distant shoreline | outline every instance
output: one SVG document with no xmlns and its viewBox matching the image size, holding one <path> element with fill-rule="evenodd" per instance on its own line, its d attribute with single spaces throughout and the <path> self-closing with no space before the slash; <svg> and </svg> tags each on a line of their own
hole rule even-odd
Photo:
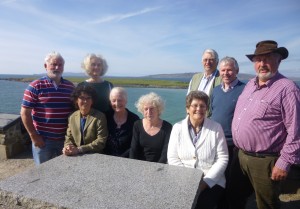
<svg viewBox="0 0 300 209">
<path fill-rule="evenodd" d="M 185 82 L 174 81 L 162 80 L 158 80 L 138 79 L 127 79 L 129 78 L 123 79 L 111 79 L 107 78 L 109 79 L 104 79 L 111 82 L 116 86 L 123 87 L 144 88 L 158 88 L 179 89 L 187 89 L 189 83 Z M 29 83 L 38 78 L 24 78 L 20 77 L 18 78 L 0 78 L 0 80 L 13 81 L 18 82 Z M 76 85 L 86 79 L 82 79 L 84 78 L 79 79 L 74 77 L 70 77 L 70 78 L 67 77 L 65 78 L 71 81 Z M 162 84 L 164 85 L 159 85 Z"/>
</svg>

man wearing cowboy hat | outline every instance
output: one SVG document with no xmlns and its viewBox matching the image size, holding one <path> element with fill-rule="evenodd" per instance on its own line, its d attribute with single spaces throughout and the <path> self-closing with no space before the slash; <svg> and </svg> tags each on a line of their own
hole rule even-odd
<svg viewBox="0 0 300 209">
<path fill-rule="evenodd" d="M 237 157 L 235 163 L 236 167 L 232 167 L 232 177 L 233 181 L 229 182 L 229 193 L 230 208 L 243 209 L 249 196 L 255 191 L 257 205 L 259 209 L 276 209 L 280 208 L 279 194 L 280 194 L 280 182 L 286 178 L 292 164 L 300 164 L 300 90 L 294 82 L 288 79 L 278 72 L 280 62 L 288 57 L 288 50 L 284 47 L 278 47 L 275 41 L 267 40 L 258 43 L 254 54 L 246 55 L 254 64 L 255 71 L 257 76 L 249 81 L 239 98 L 236 107 L 232 124 L 232 132 L 234 144 L 238 149 Z"/>
</svg>

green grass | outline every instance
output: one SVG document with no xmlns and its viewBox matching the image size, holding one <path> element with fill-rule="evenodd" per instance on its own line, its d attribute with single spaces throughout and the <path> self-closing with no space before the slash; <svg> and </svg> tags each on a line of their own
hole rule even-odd
<svg viewBox="0 0 300 209">
<path fill-rule="evenodd" d="M 105 78 L 105 80 L 110 81 L 115 86 L 122 86 L 127 87 L 131 86 L 138 87 L 146 87 L 144 88 L 150 87 L 155 88 L 153 87 L 168 88 L 187 88 L 188 86 L 188 82 L 184 82 L 167 80 L 156 80 L 133 78 Z M 73 82 L 74 83 L 79 83 L 85 80 L 87 78 L 73 77 L 64 77 L 67 79 Z M 32 77 L 28 78 L 24 78 L 19 81 L 28 82 L 37 79 L 37 77 Z"/>
</svg>

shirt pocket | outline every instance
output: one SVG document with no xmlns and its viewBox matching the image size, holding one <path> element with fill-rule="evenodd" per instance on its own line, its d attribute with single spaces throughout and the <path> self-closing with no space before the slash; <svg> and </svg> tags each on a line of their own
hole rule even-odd
<svg viewBox="0 0 300 209">
<path fill-rule="evenodd" d="M 257 100 L 254 105 L 254 113 L 257 117 L 262 118 L 266 115 L 265 114 L 267 111 L 269 104 L 267 101 L 263 100 Z"/>
</svg>

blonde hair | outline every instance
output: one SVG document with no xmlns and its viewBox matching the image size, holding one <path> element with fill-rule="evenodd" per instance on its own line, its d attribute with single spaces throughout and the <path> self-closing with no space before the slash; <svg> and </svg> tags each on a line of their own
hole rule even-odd
<svg viewBox="0 0 300 209">
<path fill-rule="evenodd" d="M 81 65 L 81 67 L 85 70 L 88 75 L 90 75 L 90 65 L 91 59 L 95 58 L 100 60 L 101 62 L 101 71 L 102 69 L 100 76 L 101 76 L 105 75 L 108 69 L 108 66 L 106 61 L 101 55 L 97 55 L 92 53 L 91 54 L 87 54 L 84 59 Z"/>
</svg>

